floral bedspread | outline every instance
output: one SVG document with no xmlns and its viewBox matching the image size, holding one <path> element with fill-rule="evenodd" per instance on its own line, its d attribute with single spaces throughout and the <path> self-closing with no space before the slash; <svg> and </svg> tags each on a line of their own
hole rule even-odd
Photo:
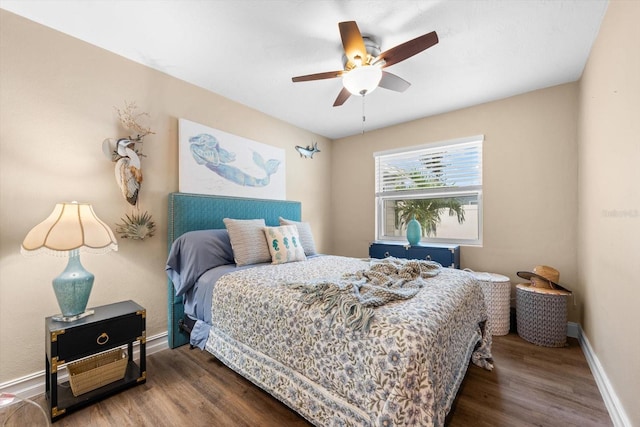
<svg viewBox="0 0 640 427">
<path fill-rule="evenodd" d="M 206 349 L 230 367 L 261 387 L 318 426 L 442 426 L 470 362 L 491 370 L 490 334 L 485 334 L 480 325 L 487 317 L 482 291 L 471 275 L 463 271 L 444 268 L 438 276 L 427 279 L 427 284 L 412 299 L 389 303 L 376 309 L 368 332 L 356 331 L 339 322 L 331 322 L 318 304 L 307 306 L 301 300 L 301 292 L 286 284 L 314 279 L 334 278 L 368 268 L 370 262 L 352 258 L 324 256 L 301 262 L 257 267 L 227 274 L 218 280 L 213 292 L 212 325 Z"/>
</svg>

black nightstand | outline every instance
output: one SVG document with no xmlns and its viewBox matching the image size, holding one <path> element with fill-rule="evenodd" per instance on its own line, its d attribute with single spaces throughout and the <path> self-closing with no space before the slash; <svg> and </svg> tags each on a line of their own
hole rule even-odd
<svg viewBox="0 0 640 427">
<path fill-rule="evenodd" d="M 146 310 L 131 300 L 93 308 L 96 314 L 71 322 L 58 322 L 49 317 L 45 318 L 46 346 L 46 396 L 52 421 L 75 410 L 125 389 L 146 382 Z M 127 345 L 128 361 L 124 378 L 75 397 L 68 382 L 58 384 L 58 371 L 61 366 L 73 361 L 119 347 Z M 133 360 L 133 341 L 139 341 L 139 364 Z"/>
</svg>

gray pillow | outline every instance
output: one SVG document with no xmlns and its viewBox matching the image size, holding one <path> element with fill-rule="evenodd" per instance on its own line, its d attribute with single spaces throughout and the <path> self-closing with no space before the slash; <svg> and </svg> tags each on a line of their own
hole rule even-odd
<svg viewBox="0 0 640 427">
<path fill-rule="evenodd" d="M 313 236 L 311 228 L 309 223 L 305 222 L 301 222 L 290 220 L 280 217 L 279 216 L 279 221 L 280 225 L 294 225 L 297 227 L 300 240 L 306 256 L 316 255 L 317 253 Z"/>
<path fill-rule="evenodd" d="M 240 220 L 236 219 L 224 218 L 223 221 L 229 234 L 235 262 L 239 266 L 271 262 L 271 256 L 263 229 L 266 225 L 264 219 Z"/>
<path fill-rule="evenodd" d="M 216 229 L 214 230 L 202 230 L 187 232 L 176 239 L 173 243 L 167 260 L 166 273 L 173 283 L 178 297 L 183 294 L 192 287 L 203 273 L 212 268 L 235 262 L 228 232 L 224 229 Z"/>
</svg>

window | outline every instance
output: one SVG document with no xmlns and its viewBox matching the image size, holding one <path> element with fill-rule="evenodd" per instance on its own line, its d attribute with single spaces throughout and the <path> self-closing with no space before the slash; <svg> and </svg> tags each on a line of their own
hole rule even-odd
<svg viewBox="0 0 640 427">
<path fill-rule="evenodd" d="M 406 241 L 406 224 L 414 217 L 422 225 L 422 243 L 453 243 L 475 245 L 482 245 L 482 145 L 484 136 L 476 136 L 426 145 L 374 153 L 376 186 L 376 239 Z"/>
</svg>

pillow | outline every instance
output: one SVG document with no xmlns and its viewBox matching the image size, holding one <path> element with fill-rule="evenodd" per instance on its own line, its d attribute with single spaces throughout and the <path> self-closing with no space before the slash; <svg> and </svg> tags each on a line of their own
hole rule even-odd
<svg viewBox="0 0 640 427">
<path fill-rule="evenodd" d="M 176 290 L 176 296 L 181 295 L 191 288 L 203 273 L 212 268 L 234 263 L 233 253 L 228 232 L 224 229 L 217 229 L 213 230 L 202 230 L 187 232 L 177 238 L 172 244 L 166 266 L 166 273 L 173 283 Z"/>
<path fill-rule="evenodd" d="M 263 230 L 265 223 L 264 219 L 241 220 L 224 218 L 223 221 L 228 231 L 235 261 L 238 266 L 248 265 L 260 263 L 266 263 L 271 261 L 271 255 L 269 251 Z"/>
<path fill-rule="evenodd" d="M 310 225 L 309 223 L 305 222 L 301 222 L 285 219 L 279 216 L 279 221 L 280 225 L 295 225 L 297 229 L 300 239 L 301 244 L 304 249 L 306 256 L 316 255 L 317 254 L 314 240 Z"/>
<path fill-rule="evenodd" d="M 297 261 L 302 261 L 306 260 L 305 252 L 301 243 L 296 226 L 291 225 L 276 227 L 264 227 L 264 234 L 269 244 L 269 249 L 271 256 L 272 264 L 279 264 Z"/>
</svg>

